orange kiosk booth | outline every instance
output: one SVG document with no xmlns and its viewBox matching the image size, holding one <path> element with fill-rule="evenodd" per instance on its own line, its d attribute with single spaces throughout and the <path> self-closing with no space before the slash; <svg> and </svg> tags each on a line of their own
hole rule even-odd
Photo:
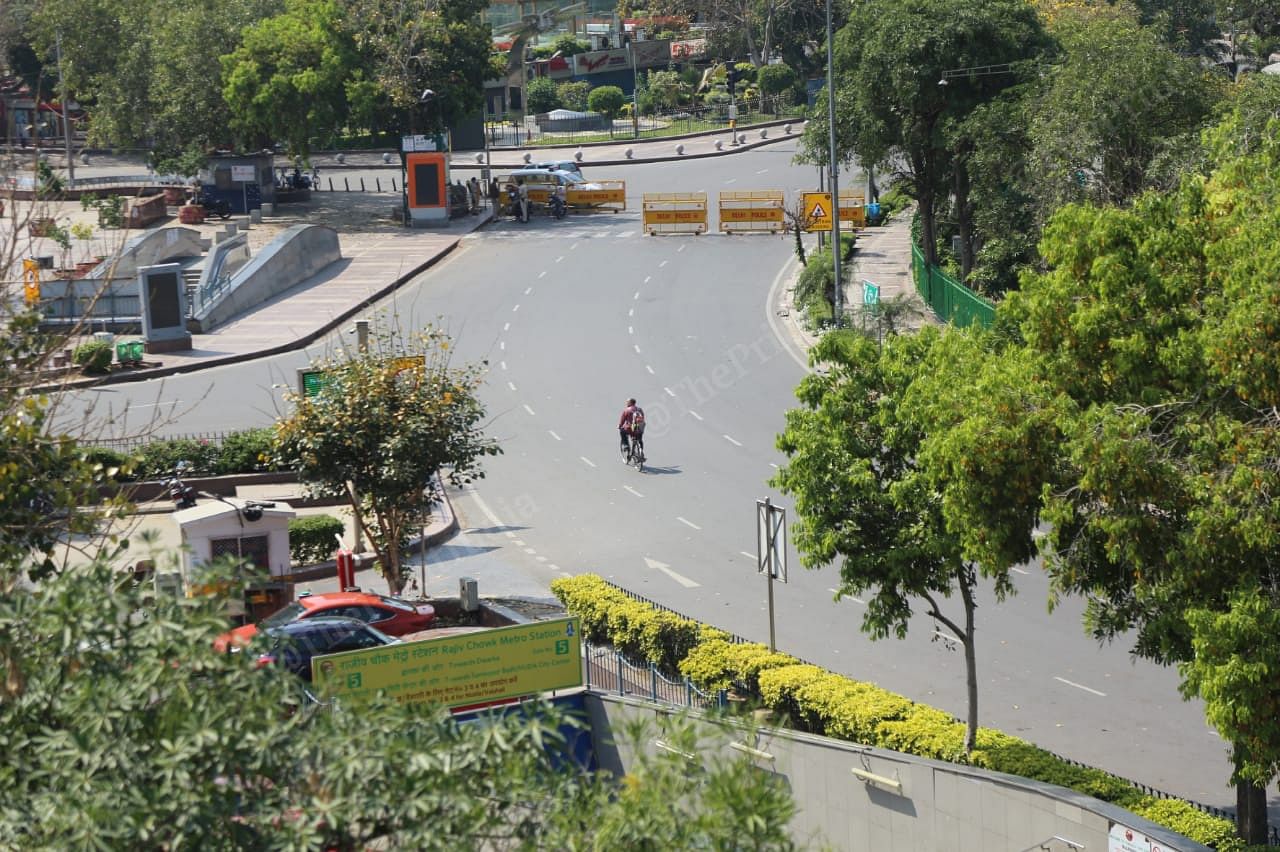
<svg viewBox="0 0 1280 852">
<path fill-rule="evenodd" d="M 423 223 L 447 222 L 449 215 L 448 192 L 448 161 L 446 152 L 434 151 L 405 152 L 406 184 L 406 224 L 413 225 Z"/>
</svg>

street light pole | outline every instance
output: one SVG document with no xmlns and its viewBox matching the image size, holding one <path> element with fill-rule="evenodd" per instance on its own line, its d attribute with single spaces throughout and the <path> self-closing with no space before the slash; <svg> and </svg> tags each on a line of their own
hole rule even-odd
<svg viewBox="0 0 1280 852">
<path fill-rule="evenodd" d="M 843 304 L 840 233 L 838 166 L 836 151 L 835 110 L 833 51 L 832 0 L 826 0 L 827 73 L 829 142 L 829 179 L 832 203 L 832 245 L 834 282 L 833 317 L 837 328 L 842 325 Z"/>
<path fill-rule="evenodd" d="M 64 128 L 64 135 L 66 147 L 66 158 L 69 180 L 74 182 L 74 158 L 72 146 L 72 137 L 68 114 L 67 101 L 68 97 L 65 76 L 63 72 L 60 36 L 60 31 L 56 35 L 56 50 L 59 76 L 61 87 L 61 103 Z"/>
<path fill-rule="evenodd" d="M 628 41 L 627 46 L 633 72 L 633 108 L 632 112 L 633 122 L 633 138 L 638 138 L 638 75 L 633 41 Z"/>
</svg>

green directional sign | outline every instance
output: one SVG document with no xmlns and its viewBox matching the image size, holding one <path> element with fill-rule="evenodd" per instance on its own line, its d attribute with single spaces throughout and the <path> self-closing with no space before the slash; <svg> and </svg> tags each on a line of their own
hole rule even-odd
<svg viewBox="0 0 1280 852">
<path fill-rule="evenodd" d="M 862 281 L 863 289 L 863 302 L 864 306 L 877 306 L 880 302 L 880 287 L 869 281 Z"/>
</svg>

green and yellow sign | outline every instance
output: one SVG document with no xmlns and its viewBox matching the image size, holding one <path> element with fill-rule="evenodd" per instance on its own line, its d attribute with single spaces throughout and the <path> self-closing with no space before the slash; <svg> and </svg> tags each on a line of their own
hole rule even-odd
<svg viewBox="0 0 1280 852">
<path fill-rule="evenodd" d="M 313 682 L 328 697 L 350 700 L 367 700 L 381 694 L 405 704 L 432 704 L 453 707 L 483 703 L 579 686 L 583 683 L 580 620 L 573 617 L 315 657 L 312 661 Z"/>
</svg>

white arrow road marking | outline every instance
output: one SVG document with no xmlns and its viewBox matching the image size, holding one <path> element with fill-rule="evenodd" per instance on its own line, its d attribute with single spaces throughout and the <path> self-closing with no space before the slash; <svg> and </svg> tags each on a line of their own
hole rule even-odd
<svg viewBox="0 0 1280 852">
<path fill-rule="evenodd" d="M 1093 694 L 1100 697 L 1106 697 L 1106 693 L 1101 692 L 1066 679 L 1054 675 L 1054 679 L 1065 684 Z"/>
<path fill-rule="evenodd" d="M 682 517 L 678 516 L 677 520 L 695 530 L 701 530 L 701 527 Z"/>
<path fill-rule="evenodd" d="M 648 567 L 662 572 L 681 585 L 686 588 L 696 588 L 702 585 L 697 582 L 683 576 L 672 570 L 669 565 L 650 558 L 646 556 L 644 560 Z"/>
</svg>

